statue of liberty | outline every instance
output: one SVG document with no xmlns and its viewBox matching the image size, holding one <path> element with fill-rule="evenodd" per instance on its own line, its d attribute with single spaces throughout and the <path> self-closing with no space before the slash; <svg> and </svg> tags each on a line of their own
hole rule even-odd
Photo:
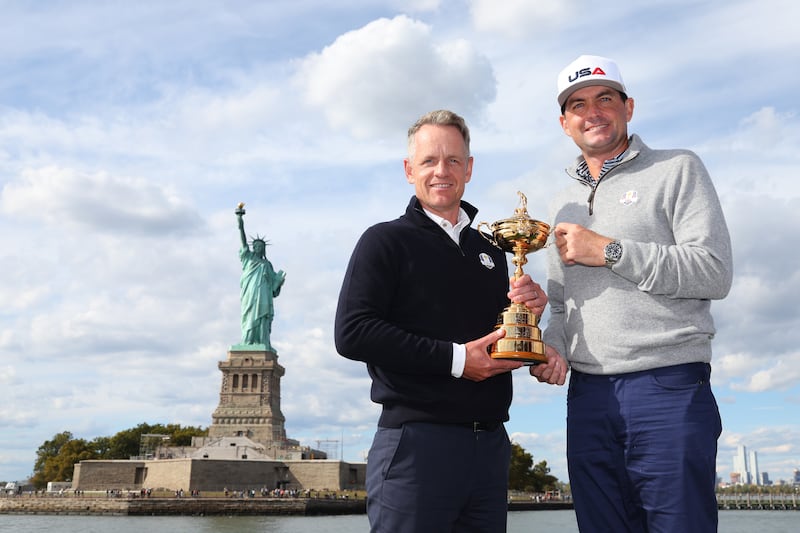
<svg viewBox="0 0 800 533">
<path fill-rule="evenodd" d="M 276 273 L 270 261 L 266 258 L 265 251 L 267 243 L 264 238 L 257 235 L 252 241 L 252 251 L 248 244 L 244 229 L 243 217 L 245 213 L 244 204 L 240 203 L 235 211 L 237 217 L 241 241 L 241 248 L 239 254 L 242 265 L 240 284 L 242 345 L 264 345 L 266 350 L 275 352 L 270 343 L 271 326 L 274 315 L 273 298 L 277 297 L 285 280 L 285 273 L 281 270 Z"/>
</svg>

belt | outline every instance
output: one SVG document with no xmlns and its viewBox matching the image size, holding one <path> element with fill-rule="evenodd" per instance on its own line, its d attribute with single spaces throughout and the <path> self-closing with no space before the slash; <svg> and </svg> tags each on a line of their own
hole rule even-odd
<svg viewBox="0 0 800 533">
<path fill-rule="evenodd" d="M 502 426 L 502 422 L 483 422 L 475 421 L 473 422 L 461 423 L 453 424 L 461 427 L 465 427 L 470 429 L 474 432 L 489 431 L 493 431 L 497 429 Z"/>
<path fill-rule="evenodd" d="M 398 429 L 403 426 L 402 425 L 415 423 L 426 424 L 433 424 L 448 427 L 456 427 L 467 428 L 475 432 L 489 432 L 494 431 L 503 426 L 503 422 L 483 422 L 479 421 L 467 422 L 433 422 L 422 421 L 418 422 L 406 422 L 400 426 L 396 427 L 392 426 L 381 426 L 380 422 L 377 426 L 382 427 Z"/>
</svg>

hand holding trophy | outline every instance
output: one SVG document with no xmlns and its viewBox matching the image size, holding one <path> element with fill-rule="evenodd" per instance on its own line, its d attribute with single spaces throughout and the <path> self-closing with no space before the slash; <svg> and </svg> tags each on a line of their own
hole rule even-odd
<svg viewBox="0 0 800 533">
<path fill-rule="evenodd" d="M 489 356 L 496 359 L 509 359 L 523 362 L 527 365 L 534 365 L 547 362 L 544 344 L 541 340 L 541 331 L 538 327 L 539 317 L 522 303 L 512 303 L 498 317 L 497 328 L 503 328 L 506 332 L 505 337 L 496 342 Z M 550 226 L 543 222 L 530 218 L 527 211 L 527 197 L 519 191 L 520 205 L 511 218 L 500 220 L 490 225 L 485 222 L 478 223 L 478 231 L 483 225 L 490 230 L 491 238 L 481 231 L 482 236 L 499 248 L 514 255 L 512 261 L 515 266 L 514 279 L 519 279 L 523 274 L 522 266 L 527 263 L 526 254 L 536 251 L 544 247 L 550 232 Z"/>
</svg>

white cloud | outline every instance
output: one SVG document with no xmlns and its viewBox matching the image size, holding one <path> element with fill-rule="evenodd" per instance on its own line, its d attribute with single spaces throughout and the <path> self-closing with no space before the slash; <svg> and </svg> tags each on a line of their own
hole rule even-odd
<svg viewBox="0 0 800 533">
<path fill-rule="evenodd" d="M 26 407 L 22 407 L 15 405 L 4 405 L 0 407 L 0 427 L 10 427 L 15 428 L 26 427 L 32 424 L 39 415 L 39 411 L 32 406 Z M 7 388 L 5 393 L 6 397 L 13 391 L 17 392 L 19 390 L 16 388 Z"/>
<path fill-rule="evenodd" d="M 768 105 L 759 109 L 740 119 L 736 129 L 728 135 L 722 135 L 700 146 L 703 152 L 712 152 L 715 157 L 726 158 L 730 166 L 728 170 L 736 178 L 740 176 L 748 180 L 757 180 L 760 192 L 773 192 L 781 196 L 800 194 L 800 186 L 792 181 L 788 181 L 776 171 L 796 157 L 796 148 L 800 142 L 800 125 L 796 119 L 796 110 L 780 110 Z M 720 185 L 724 188 L 730 185 L 727 179 L 721 180 Z M 736 166 L 736 163 L 747 165 L 743 168 Z M 758 172 L 757 178 L 752 175 L 754 171 Z"/>
<path fill-rule="evenodd" d="M 8 383 L 12 381 L 15 375 L 15 371 L 14 367 L 8 365 L 4 367 L 0 367 L 0 384 Z"/>
<path fill-rule="evenodd" d="M 34 219 L 43 219 L 49 226 L 60 227 L 71 225 L 91 229 L 99 233 L 106 232 L 147 235 L 194 232 L 201 229 L 201 219 L 173 193 L 162 187 L 146 180 L 114 176 L 101 172 L 91 174 L 54 166 L 25 170 L 18 181 L 7 184 L 2 191 L 2 208 L 5 213 L 17 216 L 27 215 Z"/>
<path fill-rule="evenodd" d="M 438 10 L 443 0 L 391 0 L 390 2 L 395 8 L 410 12 L 432 12 Z"/>
<path fill-rule="evenodd" d="M 800 11 L 796 2 L 789 0 L 766 0 L 760 3 L 739 0 L 731 2 L 718 2 L 708 3 L 697 16 L 687 17 L 686 31 L 694 32 L 698 35 L 712 31 L 715 38 L 704 40 L 703 55 L 707 57 L 725 58 L 735 56 L 742 58 L 752 54 L 761 56 L 765 62 L 780 58 L 779 53 L 794 48 L 796 53 L 800 38 L 796 31 L 792 31 L 794 18 Z M 749 45 L 743 49 L 741 41 L 741 35 L 748 35 Z M 688 39 L 683 44 L 688 44 Z"/>
<path fill-rule="evenodd" d="M 436 41 L 436 35 L 427 24 L 401 15 L 391 19 L 378 19 L 361 28 L 342 35 L 320 52 L 306 57 L 299 66 L 297 81 L 302 87 L 310 104 L 321 109 L 333 127 L 350 132 L 358 138 L 395 136 L 409 127 L 409 117 L 416 117 L 432 109 L 451 108 L 469 115 L 479 115 L 495 95 L 495 82 L 490 63 L 465 40 Z"/>
<path fill-rule="evenodd" d="M 800 352 L 788 352 L 780 355 L 779 359 L 773 360 L 763 358 L 757 359 L 748 354 L 738 354 L 719 357 L 715 364 L 715 379 L 718 369 L 721 375 L 731 379 L 730 388 L 735 391 L 751 392 L 786 391 L 800 382 Z M 759 367 L 754 368 L 756 360 Z"/>
<path fill-rule="evenodd" d="M 493 0 L 471 0 L 470 10 L 473 24 L 478 31 L 490 32 L 512 37 L 531 36 L 552 31 L 555 26 L 553 23 L 573 8 L 574 0 L 541 0 L 533 3 L 527 0 L 507 0 L 500 2 Z"/>
</svg>

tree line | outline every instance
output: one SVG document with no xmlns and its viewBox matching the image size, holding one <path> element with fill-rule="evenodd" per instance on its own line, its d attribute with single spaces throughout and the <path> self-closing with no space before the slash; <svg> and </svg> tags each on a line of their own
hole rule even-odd
<svg viewBox="0 0 800 533">
<path fill-rule="evenodd" d="M 44 488 L 50 481 L 72 481 L 75 464 L 83 460 L 112 459 L 127 459 L 138 455 L 142 434 L 160 434 L 167 435 L 171 446 L 189 446 L 193 436 L 207 436 L 208 430 L 200 427 L 184 426 L 177 424 L 153 424 L 141 423 L 135 427 L 121 431 L 110 437 L 101 436 L 91 440 L 75 438 L 71 432 L 65 431 L 57 434 L 51 439 L 44 442 L 37 450 L 31 483 L 37 488 Z"/>
<path fill-rule="evenodd" d="M 37 450 L 31 483 L 37 488 L 44 488 L 50 481 L 72 481 L 75 464 L 83 460 L 114 459 L 127 459 L 139 455 L 142 434 L 161 434 L 169 436 L 170 446 L 189 446 L 193 437 L 204 437 L 209 432 L 207 428 L 169 424 L 165 425 L 141 423 L 135 427 L 121 431 L 110 437 L 97 437 L 91 440 L 75 438 L 71 432 L 65 431 L 54 435 L 52 439 L 45 441 Z M 551 474 L 546 460 L 534 464 L 532 455 L 518 444 L 512 442 L 509 476 L 509 489 L 527 492 L 545 492 L 559 487 L 559 480 Z"/>
<path fill-rule="evenodd" d="M 545 459 L 534 465 L 533 456 L 529 453 L 520 445 L 512 442 L 510 467 L 509 472 L 509 489 L 534 493 L 542 493 L 560 488 L 560 482 L 556 477 L 550 474 L 550 470 Z"/>
</svg>

